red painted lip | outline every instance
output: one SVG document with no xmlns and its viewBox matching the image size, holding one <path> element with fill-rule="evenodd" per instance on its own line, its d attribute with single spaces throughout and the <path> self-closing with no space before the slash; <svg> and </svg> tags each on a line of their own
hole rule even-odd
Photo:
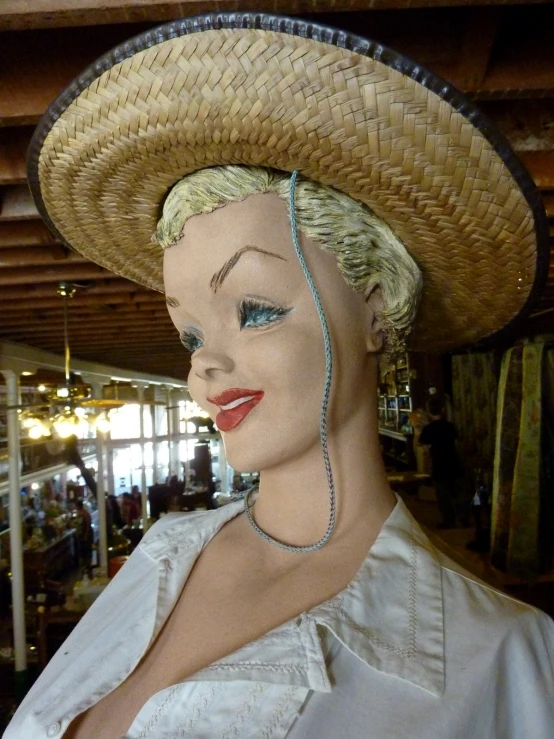
<svg viewBox="0 0 554 739">
<path fill-rule="evenodd" d="M 238 388 L 231 388 L 216 396 L 208 397 L 207 401 L 220 407 L 220 411 L 217 415 L 215 420 L 218 427 L 221 431 L 227 432 L 237 427 L 257 404 L 262 400 L 265 392 Z M 221 407 L 243 398 L 248 398 L 250 399 L 230 409 L 221 409 Z"/>
</svg>

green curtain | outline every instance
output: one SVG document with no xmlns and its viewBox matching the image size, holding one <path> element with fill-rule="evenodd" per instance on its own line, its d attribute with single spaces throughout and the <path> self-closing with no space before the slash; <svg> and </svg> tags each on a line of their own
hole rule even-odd
<svg viewBox="0 0 554 739">
<path fill-rule="evenodd" d="M 497 424 L 494 467 L 492 523 L 491 560 L 494 566 L 528 580 L 534 579 L 544 567 L 544 554 L 541 550 L 540 522 L 541 502 L 541 444 L 542 440 L 543 364 L 544 343 L 538 342 L 514 347 L 506 352 L 502 361 L 498 393 Z"/>
<path fill-rule="evenodd" d="M 497 361 L 494 352 L 474 353 L 452 356 L 452 377 L 454 421 L 458 434 L 458 447 L 461 460 L 470 480 L 477 469 L 483 470 L 487 482 L 491 480 L 493 463 L 496 416 L 497 378 Z"/>
</svg>

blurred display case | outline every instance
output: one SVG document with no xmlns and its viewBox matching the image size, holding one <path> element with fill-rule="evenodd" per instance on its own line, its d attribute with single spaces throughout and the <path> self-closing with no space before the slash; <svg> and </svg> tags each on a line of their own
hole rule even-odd
<svg viewBox="0 0 554 739">
<path fill-rule="evenodd" d="M 379 428 L 381 448 L 387 465 L 397 469 L 416 469 L 413 441 L 413 430 L 410 420 L 411 413 L 414 409 L 413 396 L 418 393 L 414 387 L 418 375 L 417 371 L 412 365 L 412 359 L 408 352 L 399 357 L 384 376 L 379 387 L 378 405 L 379 411 Z"/>
</svg>

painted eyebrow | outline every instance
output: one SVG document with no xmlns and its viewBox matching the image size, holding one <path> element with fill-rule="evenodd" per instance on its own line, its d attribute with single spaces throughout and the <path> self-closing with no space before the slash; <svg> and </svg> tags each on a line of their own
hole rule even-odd
<svg viewBox="0 0 554 739">
<path fill-rule="evenodd" d="M 166 296 L 166 304 L 171 307 L 175 308 L 180 306 L 178 299 L 170 296 Z"/>
<path fill-rule="evenodd" d="M 238 250 L 220 269 L 220 270 L 213 275 L 210 282 L 210 288 L 215 293 L 219 289 L 230 272 L 238 262 L 242 255 L 250 251 L 254 251 L 263 254 L 271 256 L 284 261 L 288 261 L 285 257 L 269 251 L 267 251 L 256 246 L 248 245 Z"/>
</svg>

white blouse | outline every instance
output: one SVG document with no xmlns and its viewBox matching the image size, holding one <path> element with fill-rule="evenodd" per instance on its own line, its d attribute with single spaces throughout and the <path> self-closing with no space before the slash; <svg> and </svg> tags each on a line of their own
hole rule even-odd
<svg viewBox="0 0 554 739">
<path fill-rule="evenodd" d="M 123 739 L 377 739 L 554 739 L 554 622 L 546 615 L 488 587 L 457 566 L 431 544 L 400 500 L 353 580 L 339 595 L 281 626 L 179 684 L 157 693 L 142 707 Z M 4 735 L 4 739 L 40 739 L 62 737 L 74 717 L 92 706 L 126 679 L 156 637 L 170 613 L 201 550 L 226 522 L 241 512 L 242 502 L 215 511 L 167 515 L 148 532 L 141 545 L 58 651 L 22 703 Z"/>
</svg>

